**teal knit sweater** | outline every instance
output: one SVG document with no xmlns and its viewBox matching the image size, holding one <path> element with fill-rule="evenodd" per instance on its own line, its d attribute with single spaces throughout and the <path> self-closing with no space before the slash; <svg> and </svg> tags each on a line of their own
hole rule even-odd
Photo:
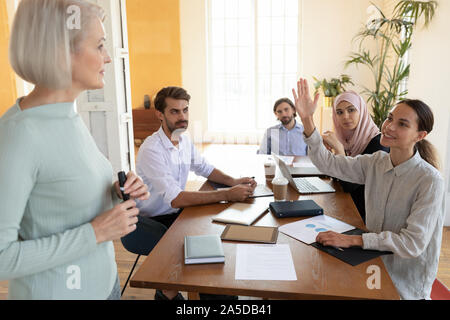
<svg viewBox="0 0 450 320">
<path fill-rule="evenodd" d="M 39 106 L 21 111 L 18 102 L 0 119 L 0 280 L 9 280 L 9 299 L 106 299 L 110 294 L 117 276 L 117 269 L 112 241 L 97 244 L 95 234 L 90 221 L 103 212 L 112 208 L 113 204 L 112 180 L 113 176 L 111 165 L 98 149 L 91 135 L 80 117 L 76 112 L 74 103 L 62 103 Z"/>
</svg>

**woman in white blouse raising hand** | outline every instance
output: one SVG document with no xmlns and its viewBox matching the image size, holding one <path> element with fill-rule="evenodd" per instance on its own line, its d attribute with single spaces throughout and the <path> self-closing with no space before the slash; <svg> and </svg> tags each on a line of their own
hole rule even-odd
<svg viewBox="0 0 450 320">
<path fill-rule="evenodd" d="M 382 152 L 354 157 L 336 156 L 329 152 L 322 143 L 322 139 L 314 124 L 313 115 L 317 107 L 318 95 L 311 99 L 307 81 L 301 78 L 297 85 L 297 91 L 293 89 L 296 108 L 304 126 L 305 141 L 308 145 L 308 153 L 313 163 L 325 174 L 351 182 L 365 185 L 366 226 L 369 231 L 361 236 L 344 235 L 332 232 L 319 233 L 316 240 L 323 245 L 342 247 L 360 246 L 365 249 L 393 251 L 393 255 L 382 256 L 384 263 L 402 299 L 429 299 L 433 282 L 436 276 L 441 245 L 444 214 L 444 181 L 438 169 L 436 153 L 431 144 L 424 139 L 432 130 L 434 121 L 431 109 L 424 103 L 418 100 L 405 100 L 398 103 L 390 112 L 382 127 L 380 144 L 390 148 L 390 153 Z"/>
</svg>

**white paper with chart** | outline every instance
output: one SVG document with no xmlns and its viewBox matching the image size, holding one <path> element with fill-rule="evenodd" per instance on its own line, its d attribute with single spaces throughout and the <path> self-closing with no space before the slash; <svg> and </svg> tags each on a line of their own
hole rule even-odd
<svg viewBox="0 0 450 320">
<path fill-rule="evenodd" d="M 298 221 L 288 224 L 279 227 L 279 231 L 287 235 L 303 242 L 309 244 L 316 242 L 316 237 L 320 232 L 333 231 L 338 233 L 342 233 L 351 230 L 355 229 L 355 227 L 334 218 L 325 215 L 321 215 L 310 218 Z"/>
</svg>

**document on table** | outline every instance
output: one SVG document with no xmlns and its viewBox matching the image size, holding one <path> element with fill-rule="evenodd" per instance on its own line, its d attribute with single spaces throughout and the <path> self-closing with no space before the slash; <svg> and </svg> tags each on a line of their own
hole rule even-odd
<svg viewBox="0 0 450 320">
<path fill-rule="evenodd" d="M 290 249 L 288 244 L 264 245 L 260 245 L 238 244 L 236 251 L 236 259 L 235 280 L 267 280 L 296 281 L 297 279 Z"/>
<path fill-rule="evenodd" d="M 347 231 L 355 229 L 355 227 L 331 217 L 325 215 L 321 215 L 310 218 L 298 221 L 288 224 L 279 227 L 279 231 L 287 235 L 303 242 L 309 244 L 316 242 L 316 238 L 319 232 L 333 231 L 339 233 L 347 232 Z"/>
<path fill-rule="evenodd" d="M 293 167 L 298 168 L 315 168 L 316 166 L 311 162 L 294 162 L 293 165 Z"/>
<path fill-rule="evenodd" d="M 278 155 L 279 158 L 282 159 L 287 166 L 292 165 L 293 162 L 295 158 L 294 156 L 282 156 Z"/>
</svg>

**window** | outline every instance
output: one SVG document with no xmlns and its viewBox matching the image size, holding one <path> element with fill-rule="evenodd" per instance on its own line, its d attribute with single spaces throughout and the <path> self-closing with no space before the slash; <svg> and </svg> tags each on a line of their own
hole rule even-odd
<svg viewBox="0 0 450 320">
<path fill-rule="evenodd" d="M 208 77 L 209 132 L 241 132 L 251 133 L 260 132 L 264 129 L 274 124 L 275 120 L 272 109 L 274 102 L 281 97 L 292 97 L 292 90 L 295 86 L 298 72 L 298 0 L 208 0 Z"/>
</svg>

